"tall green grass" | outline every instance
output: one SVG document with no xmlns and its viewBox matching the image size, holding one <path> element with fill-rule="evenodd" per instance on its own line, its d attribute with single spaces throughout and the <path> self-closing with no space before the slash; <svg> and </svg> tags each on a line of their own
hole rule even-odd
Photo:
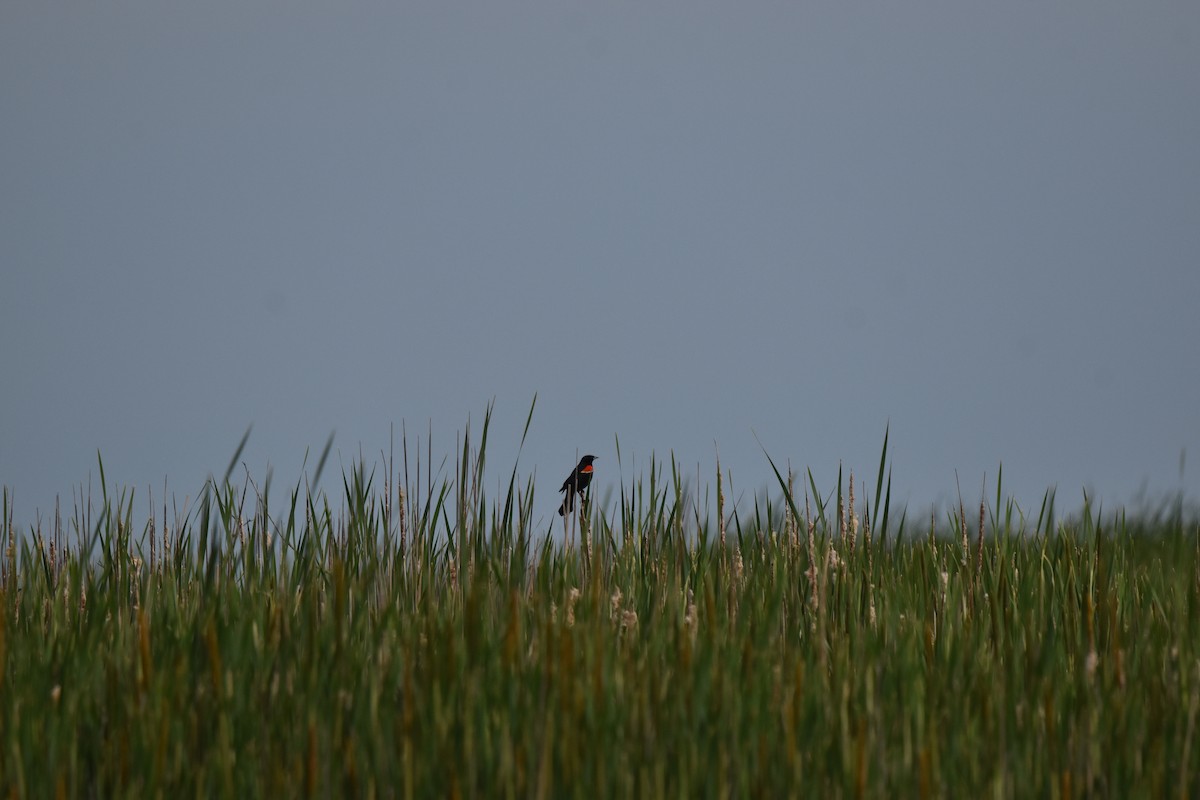
<svg viewBox="0 0 1200 800">
<path fill-rule="evenodd" d="M 890 509 L 886 444 L 871 486 L 848 478 L 822 494 L 810 475 L 778 470 L 777 490 L 736 511 L 723 495 L 728 478 L 716 465 L 707 504 L 674 463 L 656 463 L 564 531 L 541 529 L 531 480 L 506 469 L 507 490 L 489 498 L 484 470 L 489 414 L 477 444 L 468 429 L 441 472 L 419 447 L 373 466 L 358 462 L 342 475 L 340 498 L 296 485 L 280 503 L 250 477 L 234 481 L 234 465 L 187 508 L 163 506 L 135 515 L 135 493 L 113 489 L 102 474 L 99 494 L 31 531 L 14 530 L 6 491 L 0 537 L 0 786 L 9 796 L 188 796 L 619 797 L 1185 797 L 1200 796 L 1200 557 L 1196 524 L 1176 514 L 1134 519 L 1092 511 L 1056 522 L 1049 495 L 1035 516 L 1003 496 L 919 526 Z M 311 476 L 314 486 L 327 464 L 328 446 Z"/>
</svg>

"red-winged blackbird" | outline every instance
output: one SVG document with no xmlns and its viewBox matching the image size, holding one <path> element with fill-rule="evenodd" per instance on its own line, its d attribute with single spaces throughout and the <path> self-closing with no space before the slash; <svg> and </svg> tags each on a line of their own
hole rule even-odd
<svg viewBox="0 0 1200 800">
<path fill-rule="evenodd" d="M 571 474 L 563 483 L 559 491 L 566 493 L 563 501 L 558 510 L 558 514 L 562 516 L 574 509 L 574 497 L 576 492 L 581 493 L 589 486 L 592 479 L 593 469 L 592 465 L 597 456 L 585 455 Z"/>
</svg>

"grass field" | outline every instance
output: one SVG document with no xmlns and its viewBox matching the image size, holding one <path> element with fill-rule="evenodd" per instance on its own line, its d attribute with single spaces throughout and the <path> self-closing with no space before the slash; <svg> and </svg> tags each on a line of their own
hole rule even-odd
<svg viewBox="0 0 1200 800">
<path fill-rule="evenodd" d="M 899 519 L 888 503 L 887 447 L 871 479 L 818 488 L 807 475 L 780 471 L 774 495 L 736 513 L 724 502 L 721 469 L 714 463 L 708 501 L 697 502 L 672 464 L 657 464 L 592 507 L 573 532 L 534 530 L 534 487 L 512 467 L 497 498 L 484 491 L 487 423 L 476 447 L 467 432 L 450 468 L 431 477 L 429 454 L 347 471 L 338 498 L 293 487 L 281 502 L 253 480 L 216 479 L 192 506 L 135 513 L 147 501 L 103 484 L 94 501 L 79 501 L 36 531 L 14 531 L 7 492 L 0 538 L 0 787 L 12 797 L 295 796 L 438 797 L 1200 797 L 1200 542 L 1196 522 L 1177 510 L 1125 519 L 1120 512 L 1056 520 L 1049 494 L 1025 513 L 997 487 L 995 499 L 930 520 Z"/>
</svg>

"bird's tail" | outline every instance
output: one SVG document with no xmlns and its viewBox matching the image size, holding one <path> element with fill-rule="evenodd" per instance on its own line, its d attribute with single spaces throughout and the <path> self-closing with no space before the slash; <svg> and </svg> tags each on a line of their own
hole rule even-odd
<svg viewBox="0 0 1200 800">
<path fill-rule="evenodd" d="M 562 503 L 558 509 L 558 515 L 563 516 L 568 512 L 573 511 L 574 492 L 568 489 Z"/>
</svg>

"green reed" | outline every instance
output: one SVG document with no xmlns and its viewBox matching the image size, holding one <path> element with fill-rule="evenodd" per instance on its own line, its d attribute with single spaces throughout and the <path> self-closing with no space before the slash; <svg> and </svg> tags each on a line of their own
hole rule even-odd
<svg viewBox="0 0 1200 800">
<path fill-rule="evenodd" d="M 542 797 L 976 797 L 1188 797 L 1200 794 L 1197 712 L 1200 702 L 1200 534 L 1181 512 L 1131 517 L 1091 509 L 1059 521 L 1048 493 L 1035 516 L 1003 495 L 919 525 L 891 507 L 886 437 L 875 481 L 842 480 L 824 495 L 810 475 L 777 469 L 778 486 L 739 509 L 723 497 L 730 476 L 714 466 L 714 492 L 704 500 L 674 461 L 659 462 L 563 528 L 534 515 L 534 484 L 512 467 L 504 495 L 488 497 L 484 472 L 490 408 L 477 441 L 469 426 L 439 471 L 428 443 L 374 465 L 358 462 L 342 475 L 340 498 L 313 489 L 327 465 L 328 444 L 308 481 L 291 488 L 277 512 L 269 483 L 233 479 L 237 460 L 189 506 L 134 511 L 134 493 L 110 487 L 101 467 L 100 493 L 28 531 L 15 530 L 7 491 L 0 528 L 0 788 L 11 796 L 193 796 Z"/>
</svg>

